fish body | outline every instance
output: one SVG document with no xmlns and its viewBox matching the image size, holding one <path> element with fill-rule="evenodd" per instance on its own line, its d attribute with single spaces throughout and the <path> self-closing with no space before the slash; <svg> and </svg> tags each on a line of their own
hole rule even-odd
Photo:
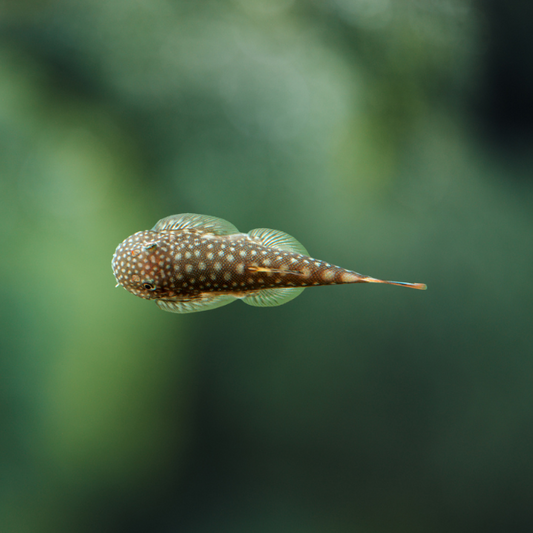
<svg viewBox="0 0 533 533">
<path fill-rule="evenodd" d="M 369 282 L 395 284 L 424 290 L 426 285 L 378 280 L 310 257 L 304 247 L 294 238 L 283 232 L 263 228 L 241 233 L 230 223 L 214 217 L 183 213 L 160 220 L 152 230 L 140 231 L 129 237 L 118 246 L 111 262 L 117 284 L 139 297 L 155 301 L 162 310 L 185 313 L 216 308 L 240 299 L 251 306 L 274 306 L 284 304 L 299 295 L 306 287 L 324 285 Z"/>
</svg>

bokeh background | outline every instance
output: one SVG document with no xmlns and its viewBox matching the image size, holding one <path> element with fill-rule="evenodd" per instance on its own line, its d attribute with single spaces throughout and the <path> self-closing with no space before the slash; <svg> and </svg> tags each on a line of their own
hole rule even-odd
<svg viewBox="0 0 533 533">
<path fill-rule="evenodd" d="M 215 0 L 5 0 L 0 5 L 0 530 L 4 533 L 122 532 L 181 533 L 493 533 L 533 532 L 533 183 L 533 4 L 525 0 Z M 243 231 L 269 226 L 293 234 L 317 257 L 376 277 L 428 283 L 428 292 L 373 285 L 316 288 L 280 308 L 257 309 L 239 303 L 206 313 L 176 316 L 115 287 L 109 261 L 117 244 L 136 231 L 151 228 L 158 219 L 185 211 L 224 217 Z"/>
</svg>

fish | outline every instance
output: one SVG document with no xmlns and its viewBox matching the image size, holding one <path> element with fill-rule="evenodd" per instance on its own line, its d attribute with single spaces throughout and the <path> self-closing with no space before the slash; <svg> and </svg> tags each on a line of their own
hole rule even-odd
<svg viewBox="0 0 533 533">
<path fill-rule="evenodd" d="M 428 287 L 422 283 L 387 281 L 363 275 L 311 257 L 303 245 L 290 235 L 281 231 L 260 227 L 243 234 L 231 223 L 213 216 L 185 213 L 160 219 L 151 230 L 140 231 L 125 239 L 116 249 L 112 259 L 112 268 L 117 284 L 138 297 L 156 302 L 160 309 L 175 313 L 190 313 L 218 308 L 238 300 L 255 307 L 269 307 L 282 305 L 297 297 L 308 287 L 341 284 L 364 283 L 380 283 L 424 290 Z"/>
</svg>

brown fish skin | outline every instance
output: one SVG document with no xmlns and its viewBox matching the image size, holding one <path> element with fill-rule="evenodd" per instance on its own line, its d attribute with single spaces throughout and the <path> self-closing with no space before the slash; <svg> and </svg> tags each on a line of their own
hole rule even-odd
<svg viewBox="0 0 533 533">
<path fill-rule="evenodd" d="M 365 282 L 373 281 L 373 279 L 308 256 L 262 245 L 245 234 L 237 234 L 220 236 L 193 230 L 140 231 L 128 238 L 117 247 L 112 262 L 113 270 L 118 283 L 137 296 L 146 299 L 162 299 L 167 300 L 198 297 L 204 293 L 233 294 L 238 297 L 266 288 L 299 287 Z"/>
</svg>

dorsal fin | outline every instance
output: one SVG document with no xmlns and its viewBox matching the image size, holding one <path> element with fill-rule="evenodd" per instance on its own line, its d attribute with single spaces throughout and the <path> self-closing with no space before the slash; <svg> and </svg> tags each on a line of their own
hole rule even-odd
<svg viewBox="0 0 533 533">
<path fill-rule="evenodd" d="M 226 235 L 239 233 L 238 229 L 232 224 L 220 218 L 204 215 L 185 213 L 170 216 L 159 220 L 151 231 L 173 230 L 194 229 L 208 233 L 212 233 L 218 235 Z"/>
<path fill-rule="evenodd" d="M 236 297 L 229 295 L 215 295 L 205 294 L 195 298 L 176 300 L 156 300 L 156 303 L 160 309 L 175 313 L 189 313 L 209 310 L 224 306 L 235 301 Z"/>
<path fill-rule="evenodd" d="M 248 295 L 242 299 L 243 302 L 249 305 L 260 307 L 269 307 L 282 305 L 297 297 L 303 292 L 304 288 L 300 287 L 289 287 L 285 288 L 281 288 L 263 289 Z"/>
<path fill-rule="evenodd" d="M 248 233 L 249 237 L 260 242 L 265 246 L 278 248 L 282 250 L 302 254 L 307 256 L 308 252 L 302 244 L 290 235 L 281 231 L 264 228 L 259 228 L 252 230 Z"/>
</svg>

